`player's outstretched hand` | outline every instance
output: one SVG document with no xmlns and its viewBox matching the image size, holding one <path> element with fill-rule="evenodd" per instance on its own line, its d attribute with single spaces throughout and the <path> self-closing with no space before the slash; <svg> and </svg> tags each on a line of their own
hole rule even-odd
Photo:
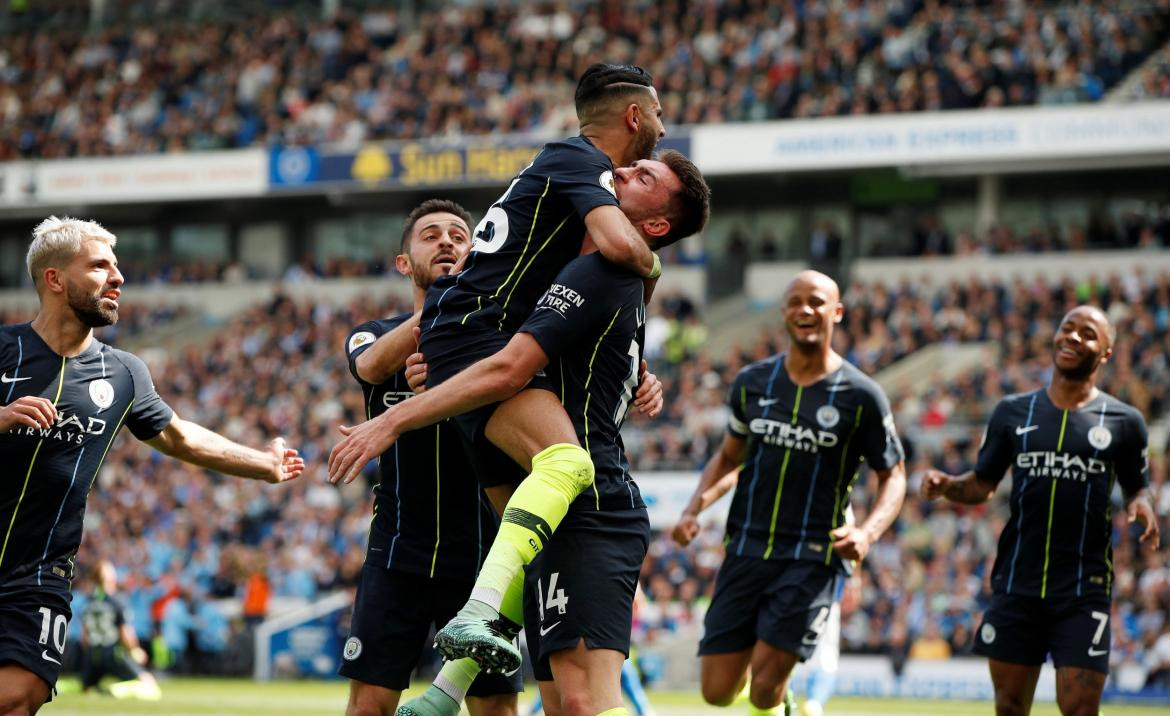
<svg viewBox="0 0 1170 716">
<path fill-rule="evenodd" d="M 0 431 L 6 431 L 14 427 L 21 425 L 32 428 L 48 429 L 57 421 L 57 412 L 51 400 L 38 396 L 22 396 L 6 406 L 0 407 Z"/>
<path fill-rule="evenodd" d="M 1160 529 L 1156 515 L 1149 500 L 1142 497 L 1138 497 L 1130 502 L 1127 510 L 1128 522 L 1132 524 L 1136 522 L 1141 523 L 1144 527 L 1143 533 L 1139 539 L 1140 543 L 1151 549 L 1158 549 L 1160 545 Z"/>
<path fill-rule="evenodd" d="M 643 415 L 652 418 L 660 414 L 664 404 L 662 384 L 656 375 L 648 371 L 646 362 L 644 359 L 641 364 L 641 381 L 635 397 L 634 405 Z"/>
<path fill-rule="evenodd" d="M 392 413 L 393 407 L 382 415 L 355 426 L 339 426 L 339 431 L 346 437 L 331 450 L 328 465 L 329 481 L 336 483 L 339 479 L 348 484 L 353 481 L 367 464 L 387 450 L 397 438 L 387 426 L 386 420 Z"/>
<path fill-rule="evenodd" d="M 278 437 L 269 442 L 268 451 L 275 456 L 276 460 L 272 473 L 266 478 L 267 482 L 274 484 L 294 479 L 304 471 L 304 461 L 297 450 L 287 447 L 284 438 Z"/>
<path fill-rule="evenodd" d="M 699 533 L 701 528 L 696 516 L 685 513 L 671 531 L 671 538 L 680 546 L 685 547 L 689 545 Z"/>
<path fill-rule="evenodd" d="M 407 358 L 405 364 L 405 376 L 408 384 L 412 391 L 418 394 L 424 393 L 426 389 L 427 371 L 427 364 L 425 361 L 425 357 L 422 353 L 416 352 Z"/>
<path fill-rule="evenodd" d="M 842 559 L 860 561 L 864 559 L 868 552 L 871 545 L 869 536 L 865 531 L 854 525 L 845 525 L 830 532 L 831 537 L 835 540 L 832 544 L 832 548 Z"/>
<path fill-rule="evenodd" d="M 945 492 L 950 483 L 951 479 L 949 475 L 941 471 L 934 469 L 928 469 L 923 476 L 921 489 L 923 497 L 929 500 L 933 500 L 945 496 Z"/>
</svg>

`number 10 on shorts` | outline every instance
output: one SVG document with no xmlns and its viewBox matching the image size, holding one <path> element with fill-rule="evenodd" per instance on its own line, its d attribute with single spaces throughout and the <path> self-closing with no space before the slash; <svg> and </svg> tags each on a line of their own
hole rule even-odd
<svg viewBox="0 0 1170 716">
<path fill-rule="evenodd" d="M 557 584 L 560 572 L 554 572 L 549 576 L 547 591 L 547 602 L 545 598 L 545 592 L 541 580 L 537 579 L 539 617 L 541 622 L 545 621 L 546 608 L 551 614 L 552 609 L 557 609 L 559 615 L 565 615 L 569 598 L 563 589 L 557 589 Z"/>
<path fill-rule="evenodd" d="M 46 646 L 49 642 L 50 632 L 56 649 L 59 654 L 64 652 L 67 623 L 66 617 L 62 614 L 57 614 L 54 621 L 52 611 L 46 607 L 40 607 L 39 611 L 42 616 L 42 626 L 39 638 L 39 643 Z"/>
</svg>

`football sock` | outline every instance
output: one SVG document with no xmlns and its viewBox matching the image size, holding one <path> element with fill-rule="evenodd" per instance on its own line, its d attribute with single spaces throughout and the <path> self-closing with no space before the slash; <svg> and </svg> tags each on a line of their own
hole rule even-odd
<svg viewBox="0 0 1170 716">
<path fill-rule="evenodd" d="M 446 694 L 458 703 L 462 703 L 468 689 L 480 671 L 479 665 L 472 658 L 463 658 L 446 662 L 434 680 L 434 686 Z"/>
<path fill-rule="evenodd" d="M 776 716 L 781 713 L 781 706 L 765 709 L 758 708 L 749 702 L 747 712 L 751 716 Z"/>
<path fill-rule="evenodd" d="M 628 710 L 624 707 L 618 707 L 601 712 L 596 716 L 629 716 Z"/>
<path fill-rule="evenodd" d="M 524 569 L 517 571 L 515 576 L 505 592 L 499 608 L 499 615 L 512 624 L 506 625 L 513 628 L 517 634 L 523 624 L 523 590 L 525 578 Z"/>
<path fill-rule="evenodd" d="M 588 453 L 580 446 L 562 443 L 550 446 L 532 458 L 532 473 L 521 482 L 507 504 L 497 536 L 485 560 L 470 598 L 481 602 L 498 611 L 510 584 L 525 564 L 530 563 L 541 550 L 567 512 L 570 503 L 594 481 L 594 469 Z"/>
</svg>

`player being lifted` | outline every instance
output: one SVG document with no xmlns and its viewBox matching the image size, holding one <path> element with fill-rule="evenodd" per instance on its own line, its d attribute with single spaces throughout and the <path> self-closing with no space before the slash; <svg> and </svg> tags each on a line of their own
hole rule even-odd
<svg viewBox="0 0 1170 716">
<path fill-rule="evenodd" d="M 523 590 L 523 620 L 546 711 L 550 716 L 625 715 L 621 694 L 621 667 L 629 651 L 635 589 L 648 544 L 649 522 L 637 485 L 632 480 L 618 431 L 632 402 L 654 415 L 661 408 L 661 385 L 644 382 L 637 396 L 645 322 L 644 287 L 642 279 L 592 252 L 572 261 L 560 272 L 531 315 L 504 348 L 450 380 L 394 408 L 386 419 L 394 433 L 412 424 L 427 424 L 437 417 L 507 398 L 536 374 L 547 370 L 579 437 L 597 469 L 594 484 L 572 502 L 563 523 L 529 567 Z M 653 249 L 663 247 L 702 228 L 709 212 L 709 191 L 696 167 L 678 152 L 667 151 L 656 161 L 645 161 L 614 171 L 622 207 Z M 400 707 L 398 716 L 456 716 L 462 691 L 478 667 L 467 658 L 446 663 L 431 689 Z M 505 597 L 505 615 L 517 622 L 521 617 L 510 614 L 521 594 L 514 585 Z M 645 172 L 657 177 L 655 182 L 641 181 Z M 673 206 L 685 207 L 676 215 Z"/>
<path fill-rule="evenodd" d="M 34 714 L 47 699 L 58 675 L 70 609 L 73 558 L 80 544 L 87 496 L 111 443 L 123 425 L 158 451 L 214 471 L 276 483 L 297 477 L 303 470 L 303 460 L 278 437 L 263 451 L 242 446 L 196 424 L 180 419 L 156 392 L 145 364 L 132 354 L 108 346 L 93 338 L 93 328 L 116 323 L 123 280 L 113 250 L 116 238 L 97 223 L 50 217 L 35 228 L 26 263 L 38 294 L 41 309 L 31 323 L 0 326 L 0 462 L 9 466 L 9 475 L 0 485 L 0 713 L 22 710 Z"/>
<path fill-rule="evenodd" d="M 660 106 L 650 76 L 639 67 L 595 64 L 586 70 L 577 87 L 575 103 L 582 130 L 579 136 L 547 144 L 480 221 L 466 266 L 459 274 L 438 279 L 428 292 L 421 320 L 421 349 L 429 363 L 429 385 L 437 385 L 506 346 L 560 270 L 579 253 L 587 229 L 602 256 L 640 276 L 657 277 L 661 265 L 619 206 L 614 185 L 614 170 L 648 158 L 663 132 Z M 466 606 L 437 636 L 436 647 L 448 660 L 473 655 L 484 667 L 510 670 L 519 666 L 520 654 L 500 626 L 500 603 L 512 582 L 522 583 L 521 569 L 541 550 L 574 499 L 593 484 L 594 468 L 546 377 L 539 375 L 508 399 L 459 416 L 456 421 L 465 440 L 476 450 L 476 467 L 483 485 L 497 503 L 502 495 L 491 488 L 514 482 L 515 463 L 528 474 L 508 502 L 499 531 Z M 369 460 L 385 451 L 397 436 L 376 420 L 341 431 L 346 437 L 331 451 L 329 478 L 351 480 Z M 636 180 L 652 184 L 661 180 L 654 171 L 640 171 Z M 491 444 L 504 452 L 512 461 L 492 460 Z M 671 215 L 680 215 L 681 208 L 672 205 Z"/>
<path fill-rule="evenodd" d="M 466 601 L 497 528 L 498 519 L 471 471 L 468 452 L 460 448 L 458 435 L 448 421 L 404 434 L 381 458 L 367 556 L 356 595 L 351 628 L 339 674 L 352 679 L 347 715 L 393 713 L 424 648 L 431 626 L 442 627 Z M 405 359 L 418 347 L 412 331 L 428 287 L 467 254 L 471 244 L 470 215 L 455 202 L 433 198 L 420 204 L 407 216 L 395 267 L 413 282 L 414 313 L 365 322 L 352 330 L 345 345 L 350 368 L 364 393 L 368 420 L 412 394 L 404 374 Z M 483 674 L 469 688 L 469 707 L 473 716 L 506 716 L 516 714 L 516 693 L 523 690 L 522 673 L 510 676 Z"/>
<path fill-rule="evenodd" d="M 736 378 L 729 392 L 730 427 L 717 454 L 708 462 L 693 497 L 676 528 L 692 539 L 698 530 L 697 516 L 711 487 L 742 465 L 727 522 L 725 560 L 719 572 L 700 647 L 702 697 L 713 705 L 730 706 L 744 686 L 750 665 L 750 701 L 756 713 L 771 713 L 781 701 L 794 665 L 810 657 L 823 633 L 834 598 L 836 585 L 896 518 L 905 494 L 903 455 L 886 397 L 878 385 L 831 349 L 832 330 L 844 315 L 837 285 L 825 274 L 807 270 L 796 275 L 785 291 L 783 308 L 789 352 L 748 366 Z M 877 473 L 878 487 L 874 505 L 861 525 L 846 522 L 849 496 L 863 459 Z"/>
<path fill-rule="evenodd" d="M 1047 388 L 1002 399 L 992 413 L 974 470 L 957 477 L 933 469 L 924 476 L 923 493 L 928 499 L 943 497 L 961 504 L 980 504 L 989 498 L 1008 469 L 1012 471 L 1010 515 L 1001 535 L 992 575 L 993 599 L 976 636 L 975 652 L 988 657 L 998 716 L 1028 714 L 1043 661 L 1051 654 L 1056 670 L 1058 704 L 1063 715 L 1097 715 L 1109 664 L 1112 571 L 1112 493 L 1115 481 L 1121 485 L 1129 520 L 1145 525 L 1140 541 L 1156 549 L 1161 536 L 1148 493 L 1147 429 L 1139 411 L 1095 387 L 1100 370 L 1111 356 L 1115 333 L 1106 316 L 1094 306 L 1079 306 L 1064 316 L 1053 338 L 1053 374 Z"/>
</svg>

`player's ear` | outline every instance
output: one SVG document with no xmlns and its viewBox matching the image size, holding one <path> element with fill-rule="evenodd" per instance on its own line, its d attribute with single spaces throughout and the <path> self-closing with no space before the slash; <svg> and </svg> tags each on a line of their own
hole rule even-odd
<svg viewBox="0 0 1170 716">
<path fill-rule="evenodd" d="M 844 308 L 843 303 L 838 302 L 835 308 L 833 318 L 833 323 L 838 324 L 843 320 Z"/>
<path fill-rule="evenodd" d="M 639 225 L 642 231 L 645 235 L 656 239 L 665 236 L 670 230 L 671 226 L 669 220 L 664 216 L 650 218 L 642 221 Z"/>
<path fill-rule="evenodd" d="M 400 254 L 395 257 L 395 268 L 403 277 L 412 277 L 412 267 L 406 254 Z"/>
<path fill-rule="evenodd" d="M 642 121 L 642 110 L 640 106 L 637 102 L 632 102 L 626 106 L 623 117 L 627 128 L 634 132 L 637 132 Z"/>
<path fill-rule="evenodd" d="M 51 293 L 61 293 L 65 291 L 63 283 L 63 276 L 64 272 L 60 269 L 55 267 L 50 267 L 45 269 L 42 275 L 41 283 L 45 290 Z"/>
</svg>

